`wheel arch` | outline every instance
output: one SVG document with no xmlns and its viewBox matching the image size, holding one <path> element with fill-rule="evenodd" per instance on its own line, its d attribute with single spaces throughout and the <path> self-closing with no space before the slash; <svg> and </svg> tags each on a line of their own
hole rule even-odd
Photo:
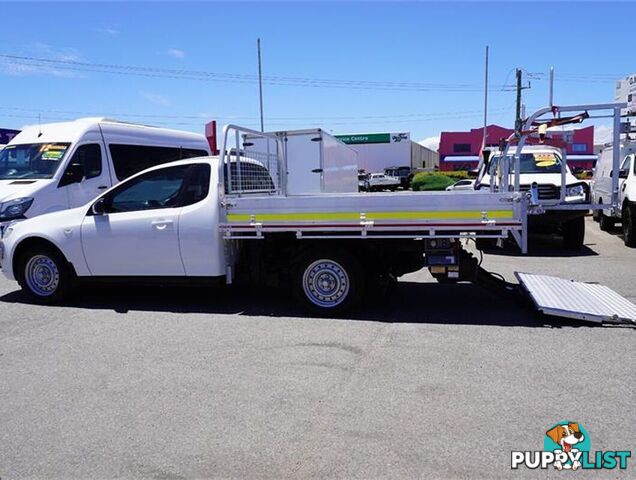
<svg viewBox="0 0 636 480">
<path fill-rule="evenodd" d="M 41 237 L 35 236 L 22 239 L 13 250 L 12 263 L 11 267 L 14 278 L 18 278 L 18 263 L 25 251 L 38 247 L 45 248 L 53 250 L 66 260 L 66 262 L 73 276 L 77 275 L 76 274 L 73 264 L 68 259 L 61 249 L 54 244 L 51 240 Z"/>
</svg>

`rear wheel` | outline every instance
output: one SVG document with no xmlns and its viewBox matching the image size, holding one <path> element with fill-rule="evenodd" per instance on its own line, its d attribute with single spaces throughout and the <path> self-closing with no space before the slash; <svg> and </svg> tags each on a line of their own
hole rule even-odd
<svg viewBox="0 0 636 480">
<path fill-rule="evenodd" d="M 615 226 L 615 222 L 613 218 L 611 217 L 606 216 L 603 212 L 603 210 L 599 210 L 599 226 L 602 231 L 609 231 Z"/>
<path fill-rule="evenodd" d="M 42 246 L 30 249 L 20 256 L 16 274 L 18 282 L 23 290 L 33 302 L 44 304 L 51 304 L 58 303 L 64 299 L 71 289 L 72 277 L 68 264 L 62 255 L 54 249 Z"/>
<path fill-rule="evenodd" d="M 629 247 L 636 247 L 636 208 L 631 208 L 627 205 L 625 205 L 622 210 L 622 220 L 623 236 L 625 245 Z"/>
<path fill-rule="evenodd" d="M 324 250 L 322 251 L 309 252 L 301 257 L 293 279 L 295 296 L 303 306 L 316 313 L 323 314 L 338 313 L 354 307 L 362 298 L 365 288 L 365 283 L 361 267 L 357 260 L 345 252 L 334 250 Z"/>
<path fill-rule="evenodd" d="M 562 225 L 563 241 L 564 248 L 579 250 L 583 247 L 585 234 L 585 218 L 582 216 L 566 222 Z"/>
</svg>

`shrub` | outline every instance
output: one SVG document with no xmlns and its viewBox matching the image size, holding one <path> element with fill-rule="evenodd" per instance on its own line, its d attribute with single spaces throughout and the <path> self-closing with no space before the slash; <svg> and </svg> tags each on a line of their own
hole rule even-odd
<svg viewBox="0 0 636 480">
<path fill-rule="evenodd" d="M 433 172 L 422 172 L 415 175 L 412 180 L 411 186 L 414 191 L 427 191 L 442 190 L 460 180 L 468 178 L 468 172 L 464 171 L 437 171 Z"/>
</svg>

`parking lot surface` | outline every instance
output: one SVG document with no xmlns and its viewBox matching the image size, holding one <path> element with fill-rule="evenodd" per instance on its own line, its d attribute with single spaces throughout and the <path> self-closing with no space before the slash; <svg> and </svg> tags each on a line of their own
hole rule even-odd
<svg viewBox="0 0 636 480">
<path fill-rule="evenodd" d="M 635 330 L 628 327 L 603 327 L 542 316 L 523 303 L 469 284 L 439 285 L 424 271 L 404 277 L 388 298 L 371 301 L 358 312 L 341 318 L 307 318 L 283 292 L 216 288 L 116 288 L 83 290 L 64 307 L 30 306 L 15 283 L 0 279 L 0 477 L 95 478 L 134 477 L 169 479 L 201 477 L 300 478 L 547 478 L 569 473 L 510 469 L 511 450 L 542 450 L 546 430 L 560 420 L 572 420 L 586 426 L 593 450 L 632 450 L 636 433 Z M 619 234 L 603 233 L 590 220 L 583 252 L 561 251 L 555 242 L 540 238 L 532 243 L 530 255 L 522 257 L 509 250 L 486 254 L 483 265 L 514 282 L 513 271 L 535 272 L 606 284 L 636 303 L 636 250 L 625 247 Z M 636 470 L 630 463 L 628 471 L 582 472 L 568 475 L 634 478 Z"/>
</svg>

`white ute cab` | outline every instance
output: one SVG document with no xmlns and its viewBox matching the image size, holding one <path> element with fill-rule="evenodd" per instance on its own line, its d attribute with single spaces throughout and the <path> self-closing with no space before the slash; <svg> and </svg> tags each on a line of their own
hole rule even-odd
<svg viewBox="0 0 636 480">
<path fill-rule="evenodd" d="M 218 197 L 210 194 L 210 185 L 216 187 L 218 169 L 205 160 L 186 160 L 155 167 L 133 176 L 81 207 L 39 216 L 9 225 L 6 229 L 2 241 L 2 271 L 8 278 L 17 280 L 32 299 L 40 303 L 52 303 L 61 299 L 69 290 L 76 279 L 127 277 L 176 277 L 195 276 L 215 277 L 225 274 L 222 244 L 218 229 Z"/>
<path fill-rule="evenodd" d="M 74 121 L 55 123 L 26 127 L 0 151 L 0 231 L 10 222 L 82 205 L 125 178 L 151 166 L 179 159 L 209 155 L 209 147 L 204 136 L 192 133 L 120 122 L 103 118 L 82 118 Z"/>
<path fill-rule="evenodd" d="M 536 146 L 523 146 L 520 160 L 520 190 L 525 191 L 530 189 L 533 183 L 537 183 L 539 200 L 544 204 L 558 203 L 560 198 L 561 178 L 561 154 L 558 148 L 542 145 Z M 587 210 L 547 210 L 544 214 L 528 216 L 530 232 L 559 233 L 563 236 L 563 243 L 566 248 L 579 249 L 583 246 L 585 231 L 585 225 L 584 218 Z M 589 198 L 589 187 L 586 182 L 577 179 L 567 166 L 566 177 L 566 204 L 585 203 Z M 498 172 L 501 152 L 495 151 L 490 154 L 487 170 L 476 189 L 489 189 L 491 176 Z M 509 154 L 513 158 L 517 150 L 510 147 Z"/>
</svg>

